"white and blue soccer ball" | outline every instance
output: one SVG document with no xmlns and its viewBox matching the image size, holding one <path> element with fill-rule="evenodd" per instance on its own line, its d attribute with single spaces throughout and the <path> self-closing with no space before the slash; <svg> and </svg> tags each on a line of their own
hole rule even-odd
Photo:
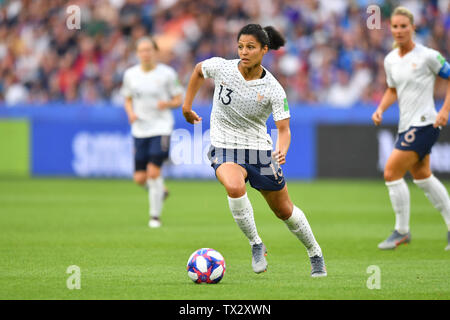
<svg viewBox="0 0 450 320">
<path fill-rule="evenodd" d="M 190 279 L 196 283 L 203 283 L 214 284 L 219 282 L 223 278 L 226 268 L 225 260 L 221 254 L 217 251 L 213 249 L 209 248 L 203 248 L 194 252 L 189 258 L 187 264 L 187 272 Z"/>
</svg>

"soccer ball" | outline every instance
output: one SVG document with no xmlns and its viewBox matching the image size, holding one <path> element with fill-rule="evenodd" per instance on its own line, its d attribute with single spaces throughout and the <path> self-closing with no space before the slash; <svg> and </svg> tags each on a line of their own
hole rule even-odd
<svg viewBox="0 0 450 320">
<path fill-rule="evenodd" d="M 214 284 L 219 282 L 223 278 L 225 271 L 226 267 L 224 258 L 219 252 L 213 249 L 207 248 L 203 248 L 196 251 L 189 257 L 187 265 L 187 272 L 190 279 L 196 283 L 203 283 Z"/>
</svg>

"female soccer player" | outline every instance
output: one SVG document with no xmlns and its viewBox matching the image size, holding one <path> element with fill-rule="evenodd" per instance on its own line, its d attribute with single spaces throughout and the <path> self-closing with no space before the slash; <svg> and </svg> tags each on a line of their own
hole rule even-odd
<svg viewBox="0 0 450 320">
<path fill-rule="evenodd" d="M 169 66 L 156 62 L 155 56 L 158 47 L 152 38 L 145 37 L 137 40 L 137 53 L 140 63 L 126 70 L 124 74 L 122 92 L 125 97 L 125 106 L 134 139 L 134 153 L 135 167 L 134 180 L 137 184 L 148 187 L 150 220 L 149 227 L 156 228 L 161 226 L 160 217 L 162 210 L 165 193 L 164 181 L 161 175 L 161 168 L 164 161 L 168 158 L 169 152 L 170 135 L 173 129 L 174 121 L 171 109 L 179 107 L 182 102 L 182 95 L 183 91 L 175 71 Z"/>
<path fill-rule="evenodd" d="M 431 149 L 438 138 L 441 128 L 447 124 L 450 110 L 450 81 L 448 85 L 446 98 L 443 106 L 439 113 L 436 112 L 433 97 L 434 85 L 437 74 L 447 80 L 450 76 L 450 66 L 437 51 L 413 42 L 414 28 L 414 17 L 405 7 L 397 7 L 391 17 L 391 31 L 395 40 L 395 48 L 386 57 L 384 63 L 388 87 L 377 109 L 372 115 L 372 119 L 376 126 L 381 124 L 383 112 L 387 109 L 398 99 L 400 112 L 400 118 L 398 130 L 399 136 L 394 149 L 387 162 L 384 172 L 384 176 L 392 205 L 396 218 L 395 229 L 389 237 L 377 246 L 381 249 L 395 249 L 398 245 L 411 242 L 411 236 L 409 228 L 410 212 L 410 196 L 408 187 L 403 178 L 407 171 L 411 173 L 417 186 L 423 190 L 430 201 L 441 213 L 448 228 L 448 245 L 446 250 L 450 250 L 450 201 L 448 193 L 444 186 L 432 173 L 430 169 L 430 157 Z"/>
<path fill-rule="evenodd" d="M 212 78 L 215 83 L 215 88 L 210 127 L 211 147 L 208 155 L 217 178 L 224 186 L 228 195 L 229 208 L 237 224 L 250 242 L 252 254 L 252 267 L 255 273 L 263 272 L 267 269 L 266 249 L 258 234 L 254 219 L 253 210 L 246 192 L 246 180 L 254 188 L 260 191 L 272 210 L 300 240 L 306 247 L 312 266 L 311 276 L 318 277 L 327 275 L 321 249 L 315 238 L 303 212 L 291 202 L 280 166 L 285 163 L 290 141 L 289 119 L 290 115 L 285 92 L 278 82 L 261 64 L 264 55 L 271 49 L 277 49 L 285 44 L 285 39 L 272 27 L 262 27 L 256 24 L 249 24 L 241 29 L 237 38 L 239 59 L 227 60 L 217 57 L 206 60 L 197 64 L 190 79 L 183 107 L 183 115 L 189 123 L 194 124 L 202 120 L 192 109 L 192 103 L 196 94 L 206 78 Z M 278 138 L 275 151 L 272 158 L 272 140 L 267 133 L 266 122 L 271 112 L 278 130 Z"/>
</svg>

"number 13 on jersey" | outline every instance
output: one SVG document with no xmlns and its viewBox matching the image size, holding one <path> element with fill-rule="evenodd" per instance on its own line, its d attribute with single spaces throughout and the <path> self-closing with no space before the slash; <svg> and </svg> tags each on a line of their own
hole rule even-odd
<svg viewBox="0 0 450 320">
<path fill-rule="evenodd" d="M 221 84 L 220 85 L 220 90 L 218 96 L 219 101 L 221 101 L 224 105 L 228 105 L 230 104 L 232 99 L 231 100 L 231 95 L 233 92 L 233 90 L 226 88 Z M 223 89 L 226 89 L 227 93 L 223 96 L 222 97 Z"/>
</svg>

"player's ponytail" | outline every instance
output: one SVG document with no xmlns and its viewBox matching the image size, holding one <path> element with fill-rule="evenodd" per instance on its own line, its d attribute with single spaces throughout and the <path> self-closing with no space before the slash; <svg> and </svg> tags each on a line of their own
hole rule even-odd
<svg viewBox="0 0 450 320">
<path fill-rule="evenodd" d="M 269 49 L 277 50 L 285 44 L 286 42 L 285 38 L 281 35 L 281 33 L 271 26 L 268 26 L 263 28 L 263 29 L 266 33 L 268 37 L 269 41 L 268 45 Z"/>
<path fill-rule="evenodd" d="M 266 26 L 268 27 L 263 28 L 258 24 L 248 24 L 242 28 L 238 34 L 237 39 L 239 41 L 240 36 L 244 34 L 245 35 L 252 35 L 260 42 L 263 47 L 267 45 L 269 49 L 277 50 L 284 45 L 286 41 L 284 37 L 277 30 L 271 26 Z"/>
</svg>

